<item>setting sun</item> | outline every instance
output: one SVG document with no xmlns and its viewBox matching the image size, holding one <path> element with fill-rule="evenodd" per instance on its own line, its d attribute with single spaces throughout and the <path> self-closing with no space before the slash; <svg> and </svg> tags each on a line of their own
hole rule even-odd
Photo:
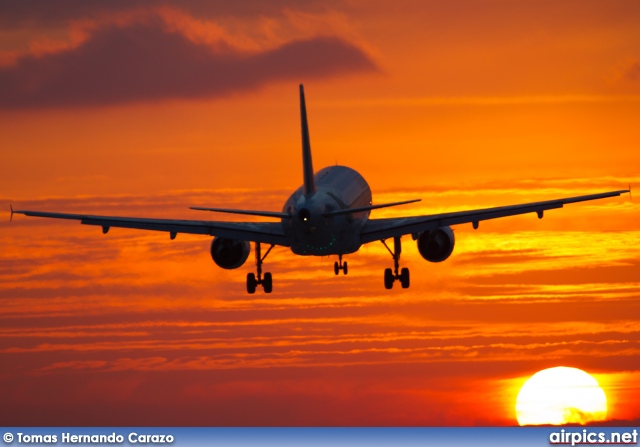
<svg viewBox="0 0 640 447">
<path fill-rule="evenodd" d="M 592 421 L 605 420 L 607 411 L 607 401 L 605 393 L 594 378 L 580 369 L 567 367 L 554 367 L 537 372 L 523 385 L 517 397 L 516 406 L 516 414 L 519 425 L 539 425 L 546 424 L 557 425 L 571 423 L 578 423 L 582 424 Z"/>
</svg>

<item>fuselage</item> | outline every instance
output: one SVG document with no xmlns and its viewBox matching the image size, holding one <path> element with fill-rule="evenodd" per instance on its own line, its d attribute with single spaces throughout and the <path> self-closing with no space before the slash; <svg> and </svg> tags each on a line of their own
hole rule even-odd
<svg viewBox="0 0 640 447">
<path fill-rule="evenodd" d="M 369 206 L 372 202 L 371 190 L 363 177 L 356 171 L 348 167 L 335 165 L 322 169 L 314 174 L 315 191 L 305 195 L 303 186 L 296 190 L 285 203 L 283 211 L 293 217 L 282 219 L 282 226 L 286 236 L 289 240 L 292 252 L 298 255 L 313 255 L 317 256 L 354 253 L 360 246 L 360 232 L 369 217 L 370 210 L 332 216 L 322 216 L 326 212 Z"/>
</svg>

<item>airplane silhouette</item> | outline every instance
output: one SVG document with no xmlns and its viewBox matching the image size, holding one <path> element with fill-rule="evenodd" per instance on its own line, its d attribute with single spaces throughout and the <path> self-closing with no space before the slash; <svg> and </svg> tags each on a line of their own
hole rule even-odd
<svg viewBox="0 0 640 447">
<path fill-rule="evenodd" d="M 11 209 L 11 217 L 17 213 L 30 216 L 77 220 L 82 224 L 100 226 L 105 234 L 113 227 L 161 231 L 168 232 L 172 241 L 178 233 L 199 234 L 213 236 L 210 250 L 213 261 L 223 269 L 236 269 L 244 264 L 250 253 L 250 242 L 254 243 L 256 273 L 247 273 L 246 288 L 249 294 L 255 293 L 257 286 L 262 286 L 265 293 L 271 293 L 273 286 L 272 273 L 262 273 L 262 264 L 275 245 L 289 247 L 294 254 L 320 256 L 337 255 L 339 260 L 334 263 L 334 274 L 348 273 L 348 265 L 343 256 L 357 251 L 364 244 L 380 240 L 393 257 L 393 267 L 384 270 L 384 287 L 391 290 L 395 281 L 399 281 L 403 289 L 410 286 L 409 268 L 400 269 L 401 237 L 409 234 L 417 243 L 419 252 L 424 259 L 431 262 L 445 261 L 452 253 L 455 241 L 452 225 L 471 223 L 476 230 L 480 221 L 534 212 L 542 219 L 545 210 L 561 208 L 566 204 L 617 196 L 631 189 L 545 201 L 457 212 L 397 218 L 369 219 L 370 210 L 416 202 L 421 199 L 372 205 L 372 192 L 365 179 L 355 170 L 345 166 L 330 166 L 322 169 L 314 174 L 303 85 L 299 85 L 302 137 L 303 184 L 287 199 L 281 212 L 199 207 L 190 207 L 196 210 L 258 216 L 280 219 L 280 222 L 232 222 L 160 219 L 73 214 Z M 261 244 L 270 244 L 263 256 Z M 387 239 L 393 239 L 393 250 L 386 244 Z"/>
</svg>

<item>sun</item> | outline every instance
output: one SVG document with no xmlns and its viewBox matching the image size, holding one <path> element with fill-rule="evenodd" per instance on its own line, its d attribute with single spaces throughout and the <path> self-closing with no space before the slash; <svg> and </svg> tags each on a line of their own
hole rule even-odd
<svg viewBox="0 0 640 447">
<path fill-rule="evenodd" d="M 539 371 L 526 381 L 520 390 L 516 402 L 516 415 L 519 425 L 540 425 L 544 424 L 557 425 L 572 423 L 583 424 L 592 421 L 605 420 L 607 411 L 607 401 L 605 393 L 596 380 L 586 372 L 576 368 L 566 367 L 556 367 Z"/>
</svg>

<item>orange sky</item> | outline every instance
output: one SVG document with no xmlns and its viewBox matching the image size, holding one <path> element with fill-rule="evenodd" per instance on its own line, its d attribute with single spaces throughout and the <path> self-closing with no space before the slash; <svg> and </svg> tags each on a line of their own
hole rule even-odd
<svg viewBox="0 0 640 447">
<path fill-rule="evenodd" d="M 297 83 L 305 83 L 315 169 L 337 162 L 355 168 L 368 180 L 376 202 L 423 198 L 419 204 L 373 212 L 372 217 L 414 215 L 540 200 L 617 189 L 640 183 L 640 33 L 640 4 L 634 1 L 487 1 L 308 2 L 278 1 L 240 5 L 192 0 L 176 5 L 140 0 L 124 3 L 71 1 L 52 11 L 46 2 L 0 6 L 0 201 L 15 208 L 137 216 L 227 219 L 186 209 L 194 205 L 278 210 L 302 180 Z M 264 267 L 274 274 L 274 294 L 246 296 L 243 278 L 254 268 L 251 259 L 237 271 L 219 270 L 209 257 L 209 238 L 114 229 L 105 236 L 97 228 L 21 216 L 0 223 L 0 390 L 3 396 L 2 421 L 10 425 L 515 425 L 515 397 L 522 382 L 541 368 L 563 365 L 581 368 L 597 376 L 609 399 L 609 419 L 620 422 L 640 419 L 640 323 L 640 207 L 626 196 L 551 210 L 541 221 L 533 214 L 456 228 L 455 253 L 443 264 L 430 264 L 420 257 L 414 243 L 405 237 L 402 265 L 412 268 L 412 288 L 385 291 L 381 275 L 392 259 L 379 242 L 348 256 L 349 276 L 333 276 L 333 258 L 297 258 L 286 248 L 275 248 Z"/>
</svg>

